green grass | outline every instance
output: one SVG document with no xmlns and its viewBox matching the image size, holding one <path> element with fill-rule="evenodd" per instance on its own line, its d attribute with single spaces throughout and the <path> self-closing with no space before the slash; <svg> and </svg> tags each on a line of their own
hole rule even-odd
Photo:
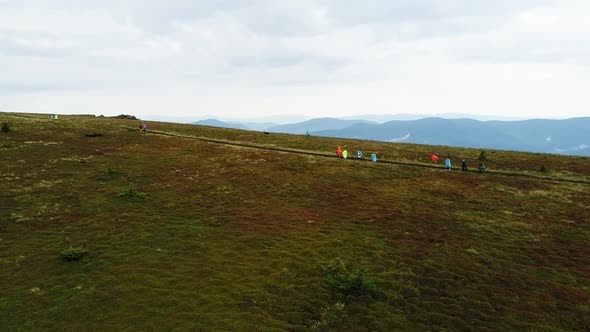
<svg viewBox="0 0 590 332">
<path fill-rule="evenodd" d="M 191 330 L 274 330 L 297 331 L 320 330 L 586 330 L 590 328 L 590 224 L 590 192 L 587 185 L 530 180 L 525 178 L 455 172 L 324 158 L 230 146 L 129 131 L 123 127 L 136 127 L 135 121 L 65 115 L 52 122 L 45 115 L 0 113 L 0 122 L 10 123 L 11 131 L 0 135 L 0 330 Z M 151 123 L 150 128 L 193 136 L 328 153 L 339 145 L 352 151 L 361 146 L 366 155 L 377 152 L 386 159 L 428 163 L 432 150 L 477 160 L 479 150 L 260 133 L 175 124 Z M 538 165 L 546 165 L 553 176 L 587 181 L 590 172 L 583 158 L 486 150 L 488 168 L 509 172 L 538 173 Z M 65 262 L 58 253 L 73 246 L 89 252 L 78 262 Z M 334 274 L 326 274 L 328 262 L 343 262 Z M 87 137 L 86 133 L 101 133 L 102 137 Z"/>
</svg>

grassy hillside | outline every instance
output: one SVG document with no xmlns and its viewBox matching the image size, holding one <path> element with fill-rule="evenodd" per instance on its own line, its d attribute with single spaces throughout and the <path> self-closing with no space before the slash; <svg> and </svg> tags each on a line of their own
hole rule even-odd
<svg viewBox="0 0 590 332">
<path fill-rule="evenodd" d="M 0 330 L 284 330 L 295 331 L 322 330 L 590 330 L 590 165 L 587 158 L 495 151 L 487 151 L 489 169 L 508 174 L 482 174 L 310 156 L 137 132 L 138 121 L 63 115 L 55 122 L 42 115 L 0 113 L 0 124 L 7 121 L 11 131 L 0 136 Z M 462 157 L 475 164 L 480 150 L 271 134 L 237 130 L 153 122 L 149 127 L 165 133 L 332 154 L 337 145 L 379 154 L 380 158 L 427 165 L 431 152 L 452 157 L 457 167 Z M 88 254 L 78 261 L 64 261 L 59 252 L 70 247 L 88 249 Z M 547 177 L 538 181 L 519 175 Z M 549 173 L 538 173 L 539 166 L 545 165 Z"/>
</svg>

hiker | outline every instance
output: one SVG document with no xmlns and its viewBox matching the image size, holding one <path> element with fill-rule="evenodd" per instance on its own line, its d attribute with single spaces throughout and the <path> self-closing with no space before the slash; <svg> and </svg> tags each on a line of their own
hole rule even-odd
<svg viewBox="0 0 590 332">
<path fill-rule="evenodd" d="M 336 149 L 336 153 L 338 158 L 342 157 L 342 151 L 340 147 L 338 146 Z"/>
<path fill-rule="evenodd" d="M 144 124 L 143 127 L 143 129 L 142 129 L 144 133 L 147 133 L 148 128 L 147 124 Z"/>
<path fill-rule="evenodd" d="M 378 162 L 377 161 L 377 155 L 373 153 L 371 156 L 373 164 L 374 163 Z"/>
<path fill-rule="evenodd" d="M 362 159 L 363 154 L 361 150 L 358 150 L 357 153 L 357 159 Z"/>
<path fill-rule="evenodd" d="M 439 157 L 434 154 L 432 154 L 431 158 L 433 162 L 433 163 L 437 164 L 439 160 Z"/>
<path fill-rule="evenodd" d="M 480 173 L 486 172 L 485 171 L 485 169 L 486 167 L 483 161 L 479 163 L 478 168 Z"/>
<path fill-rule="evenodd" d="M 447 170 L 451 170 L 451 162 L 450 158 L 447 158 L 445 161 L 445 167 Z"/>
<path fill-rule="evenodd" d="M 343 159 L 347 159 L 347 150 L 343 150 L 342 153 L 342 155 Z"/>
<path fill-rule="evenodd" d="M 462 161 L 462 171 L 467 171 L 468 163 L 464 158 Z"/>
</svg>

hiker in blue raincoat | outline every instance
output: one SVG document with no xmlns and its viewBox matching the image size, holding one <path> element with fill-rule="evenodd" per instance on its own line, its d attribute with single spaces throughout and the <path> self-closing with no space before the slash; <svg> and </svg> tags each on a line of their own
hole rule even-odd
<svg viewBox="0 0 590 332">
<path fill-rule="evenodd" d="M 445 168 L 448 170 L 452 169 L 451 168 L 451 162 L 450 158 L 447 158 L 445 161 Z"/>
</svg>

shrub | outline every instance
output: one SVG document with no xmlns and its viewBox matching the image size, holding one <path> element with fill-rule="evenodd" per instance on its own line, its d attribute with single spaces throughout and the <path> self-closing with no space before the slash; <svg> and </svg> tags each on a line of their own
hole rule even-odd
<svg viewBox="0 0 590 332">
<path fill-rule="evenodd" d="M 79 260 L 85 256 L 89 251 L 80 247 L 71 247 L 61 251 L 61 256 L 64 260 L 69 261 L 75 261 Z"/>
<path fill-rule="evenodd" d="M 549 170 L 544 164 L 540 166 L 538 170 L 539 172 L 544 173 L 549 173 Z"/>
<path fill-rule="evenodd" d="M 478 160 L 483 162 L 488 160 L 487 159 L 486 151 L 482 150 L 481 152 L 480 150 L 480 156 L 479 154 Z"/>
<path fill-rule="evenodd" d="M 4 122 L 3 123 L 1 129 L 0 127 L 0 132 L 2 132 L 7 133 L 11 131 L 10 127 L 9 127 L 8 123 Z"/>
<path fill-rule="evenodd" d="M 131 199 L 136 198 L 143 199 L 147 197 L 147 194 L 142 192 L 137 191 L 137 190 L 133 185 L 129 185 L 124 191 L 118 194 L 118 197 L 127 199 Z"/>
<path fill-rule="evenodd" d="M 471 255 L 479 255 L 479 253 L 476 249 L 472 248 L 468 248 L 467 250 L 466 248 L 467 253 L 469 253 Z"/>
<path fill-rule="evenodd" d="M 336 258 L 324 266 L 325 278 L 324 277 L 325 283 L 333 289 L 345 295 L 360 296 L 364 295 L 375 296 L 380 295 L 380 290 L 375 281 L 367 276 L 366 270 L 362 269 L 349 270 L 344 262 L 340 258 Z"/>
</svg>

